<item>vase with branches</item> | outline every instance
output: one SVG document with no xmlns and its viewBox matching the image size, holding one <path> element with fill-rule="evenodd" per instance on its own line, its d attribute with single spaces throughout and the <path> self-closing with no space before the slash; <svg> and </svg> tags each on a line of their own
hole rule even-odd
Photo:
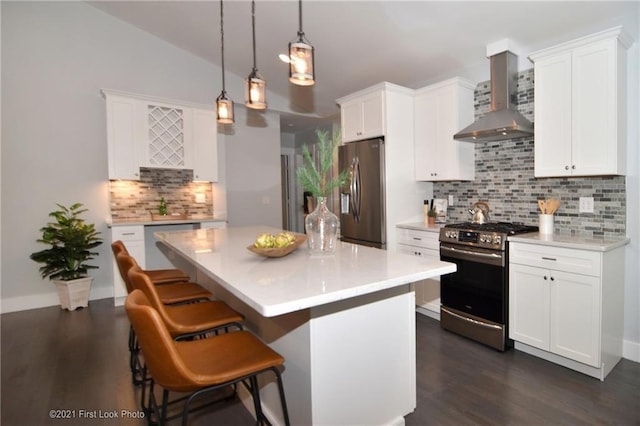
<svg viewBox="0 0 640 426">
<path fill-rule="evenodd" d="M 335 252 L 339 221 L 336 215 L 327 208 L 327 199 L 335 189 L 339 188 L 345 184 L 348 178 L 348 170 L 341 171 L 335 176 L 331 176 L 337 147 L 341 139 L 339 131 L 334 131 L 331 138 L 328 131 L 317 130 L 316 135 L 318 139 L 317 145 L 317 161 L 315 161 L 307 145 L 303 145 L 303 163 L 296 171 L 297 177 L 304 190 L 316 197 L 316 209 L 305 217 L 305 228 L 309 250 L 311 254 L 331 254 Z"/>
</svg>

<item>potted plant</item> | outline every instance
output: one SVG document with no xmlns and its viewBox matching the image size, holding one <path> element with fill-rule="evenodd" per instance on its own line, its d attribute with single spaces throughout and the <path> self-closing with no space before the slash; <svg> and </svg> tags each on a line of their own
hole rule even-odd
<svg viewBox="0 0 640 426">
<path fill-rule="evenodd" d="M 335 151 L 341 140 L 340 131 L 334 131 L 333 138 L 329 138 L 328 131 L 317 130 L 316 134 L 318 138 L 317 148 L 318 160 L 314 161 L 307 145 L 303 145 L 303 163 L 296 171 L 298 180 L 304 189 L 316 198 L 315 210 L 305 217 L 305 228 L 309 249 L 312 254 L 330 254 L 335 251 L 339 221 L 336 215 L 327 208 L 327 198 L 335 189 L 344 185 L 348 177 L 348 170 L 341 171 L 336 177 L 331 177 L 335 155 Z"/>
<path fill-rule="evenodd" d="M 38 269 L 43 279 L 49 277 L 56 286 L 62 309 L 74 310 L 79 307 L 84 307 L 88 306 L 89 291 L 93 278 L 88 276 L 88 269 L 95 269 L 99 267 L 86 263 L 99 254 L 93 250 L 103 242 L 95 228 L 94 224 L 88 224 L 79 216 L 86 211 L 81 203 L 76 203 L 68 207 L 58 204 L 59 210 L 51 212 L 48 216 L 56 219 L 40 229 L 42 237 L 36 241 L 48 245 L 49 248 L 30 254 L 30 258 L 36 262 L 45 264 Z"/>
</svg>

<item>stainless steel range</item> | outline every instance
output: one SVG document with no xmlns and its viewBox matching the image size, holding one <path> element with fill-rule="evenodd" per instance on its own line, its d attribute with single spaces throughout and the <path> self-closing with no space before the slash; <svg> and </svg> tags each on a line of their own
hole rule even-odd
<svg viewBox="0 0 640 426">
<path fill-rule="evenodd" d="M 469 222 L 447 225 L 440 230 L 440 260 L 457 263 L 457 272 L 441 276 L 441 327 L 445 329 L 465 336 L 502 351 L 512 346 L 508 339 L 508 247 L 507 236 L 538 231 L 537 227 L 502 222 L 481 224 Z"/>
</svg>

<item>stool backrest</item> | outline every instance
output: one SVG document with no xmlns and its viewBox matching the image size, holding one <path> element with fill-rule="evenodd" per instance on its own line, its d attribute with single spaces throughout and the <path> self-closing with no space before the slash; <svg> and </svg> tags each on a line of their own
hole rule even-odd
<svg viewBox="0 0 640 426">
<path fill-rule="evenodd" d="M 176 335 L 180 333 L 175 332 L 179 327 L 172 319 L 167 312 L 166 307 L 162 302 L 158 294 L 154 285 L 149 278 L 136 263 L 136 264 L 128 268 L 128 278 L 133 290 L 139 290 L 143 292 L 150 304 L 158 313 L 172 335 Z M 123 263 L 131 263 L 131 258 L 135 263 L 135 260 L 129 256 L 125 256 L 121 254 L 120 257 L 123 257 Z"/>
<path fill-rule="evenodd" d="M 176 343 L 172 338 L 159 314 L 153 307 L 144 293 L 137 289 L 127 296 L 125 303 L 125 309 L 136 334 L 148 371 L 155 382 L 165 388 L 180 391 L 192 391 L 199 388 L 190 377 L 193 373 L 186 367 L 176 347 Z"/>
<path fill-rule="evenodd" d="M 127 291 L 129 294 L 134 290 L 128 273 L 130 269 L 135 267 L 139 267 L 136 260 L 131 256 L 125 253 L 121 252 L 116 255 L 116 262 L 121 276 L 125 284 Z"/>
</svg>

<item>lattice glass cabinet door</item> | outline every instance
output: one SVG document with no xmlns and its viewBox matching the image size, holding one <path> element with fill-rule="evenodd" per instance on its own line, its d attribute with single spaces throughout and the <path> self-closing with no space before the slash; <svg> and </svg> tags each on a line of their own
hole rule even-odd
<svg viewBox="0 0 640 426">
<path fill-rule="evenodd" d="M 148 128 L 148 156 L 149 166 L 154 167 L 175 167 L 180 168 L 185 167 L 185 139 L 184 110 L 180 108 L 147 104 Z"/>
</svg>

